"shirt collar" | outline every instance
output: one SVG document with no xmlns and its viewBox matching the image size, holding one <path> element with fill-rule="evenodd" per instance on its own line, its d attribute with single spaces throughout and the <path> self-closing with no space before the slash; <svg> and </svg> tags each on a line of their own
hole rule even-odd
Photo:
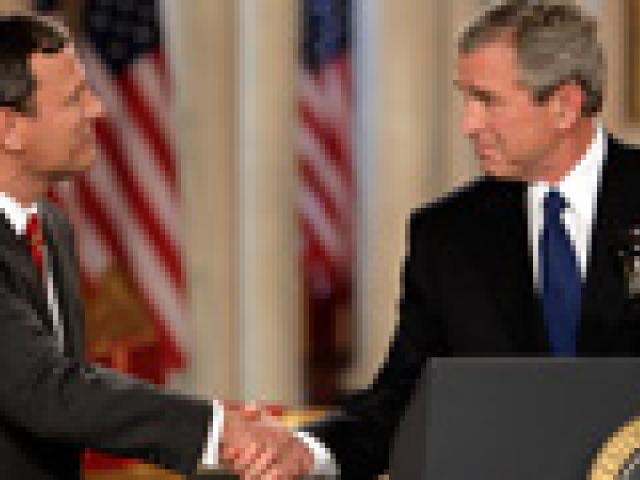
<svg viewBox="0 0 640 480">
<path fill-rule="evenodd" d="M 23 206 L 14 199 L 2 192 L 0 192 L 0 210 L 8 220 L 15 232 L 19 235 L 23 235 L 26 231 L 26 227 L 29 215 L 37 213 L 37 203 L 33 203 L 27 206 Z"/>
<path fill-rule="evenodd" d="M 586 152 L 581 159 L 574 167 L 554 188 L 559 190 L 568 203 L 570 209 L 574 210 L 576 214 L 582 218 L 591 218 L 594 210 L 594 203 L 597 196 L 598 181 L 601 175 L 606 146 L 604 129 L 600 122 L 597 122 L 592 142 Z M 551 186 L 548 182 L 533 182 L 529 188 L 530 205 L 541 205 Z"/>
</svg>

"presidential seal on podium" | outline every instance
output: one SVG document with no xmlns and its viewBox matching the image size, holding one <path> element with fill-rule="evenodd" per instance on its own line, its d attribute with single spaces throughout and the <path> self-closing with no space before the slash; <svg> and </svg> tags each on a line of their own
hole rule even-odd
<svg viewBox="0 0 640 480">
<path fill-rule="evenodd" d="M 640 480 L 640 417 L 635 417 L 630 420 L 616 432 L 603 444 L 593 462 L 588 478 L 588 480 Z"/>
</svg>

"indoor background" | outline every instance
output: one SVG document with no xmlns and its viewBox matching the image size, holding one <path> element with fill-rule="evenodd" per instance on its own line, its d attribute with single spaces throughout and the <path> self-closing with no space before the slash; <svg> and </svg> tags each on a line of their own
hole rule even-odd
<svg viewBox="0 0 640 480">
<path fill-rule="evenodd" d="M 300 207 L 301 97 L 303 88 L 301 53 L 305 21 L 304 0 L 163 0 L 160 10 L 167 64 L 172 80 L 162 115 L 176 157 L 178 189 L 173 205 L 184 278 L 178 303 L 179 319 L 168 330 L 178 332 L 177 348 L 183 356 L 179 368 L 165 379 L 178 389 L 200 395 L 299 406 L 330 401 L 339 389 L 366 386 L 382 361 L 395 324 L 407 218 L 413 208 L 459 186 L 479 172 L 468 143 L 460 133 L 461 102 L 453 88 L 455 37 L 467 18 L 485 2 L 481 0 L 352 0 L 348 51 L 351 79 L 348 105 L 324 105 L 327 109 L 344 107 L 341 118 L 345 145 L 350 146 L 353 178 L 351 212 L 352 247 L 348 301 L 341 299 L 344 310 L 332 310 L 331 338 L 318 344 L 313 336 L 322 335 L 322 328 L 308 326 L 310 294 L 301 258 Z M 609 130 L 627 140 L 640 143 L 640 126 L 632 108 L 637 91 L 634 56 L 640 19 L 633 16 L 635 0 L 581 0 L 599 19 L 608 58 L 608 83 L 603 122 Z M 112 364 L 128 366 L 127 349 L 136 346 L 111 336 L 98 353 L 109 358 Z M 0 0 L 3 10 L 31 8 L 27 0 Z M 332 359 L 323 361 L 320 347 L 329 341 Z M 81 0 L 62 2 L 72 17 Z M 94 255 L 90 240 L 80 250 L 90 261 Z M 145 275 L 134 276 L 145 296 Z M 143 186 L 148 178 L 144 170 L 137 173 Z"/>
</svg>

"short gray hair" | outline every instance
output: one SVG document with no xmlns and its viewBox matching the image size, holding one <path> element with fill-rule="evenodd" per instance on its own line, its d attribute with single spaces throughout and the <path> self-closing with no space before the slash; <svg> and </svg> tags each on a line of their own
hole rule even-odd
<svg viewBox="0 0 640 480">
<path fill-rule="evenodd" d="M 541 103 L 547 100 L 562 84 L 577 83 L 585 93 L 585 102 L 582 109 L 583 116 L 592 117 L 602 110 L 605 75 L 605 58 L 598 36 L 597 20 L 586 13 L 572 1 L 564 0 L 506 0 L 490 6 L 469 24 L 461 34 L 458 44 L 458 54 L 468 54 L 489 43 L 505 39 L 511 42 L 515 50 L 522 81 L 531 91 L 535 100 Z"/>
</svg>

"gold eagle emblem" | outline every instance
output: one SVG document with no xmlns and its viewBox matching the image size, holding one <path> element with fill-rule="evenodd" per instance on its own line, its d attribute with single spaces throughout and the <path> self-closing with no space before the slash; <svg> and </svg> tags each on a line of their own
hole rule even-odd
<svg viewBox="0 0 640 480">
<path fill-rule="evenodd" d="M 640 417 L 635 417 L 627 422 L 604 443 L 600 449 L 593 462 L 592 467 L 589 473 L 588 480 L 629 480 L 640 478 Z"/>
</svg>

